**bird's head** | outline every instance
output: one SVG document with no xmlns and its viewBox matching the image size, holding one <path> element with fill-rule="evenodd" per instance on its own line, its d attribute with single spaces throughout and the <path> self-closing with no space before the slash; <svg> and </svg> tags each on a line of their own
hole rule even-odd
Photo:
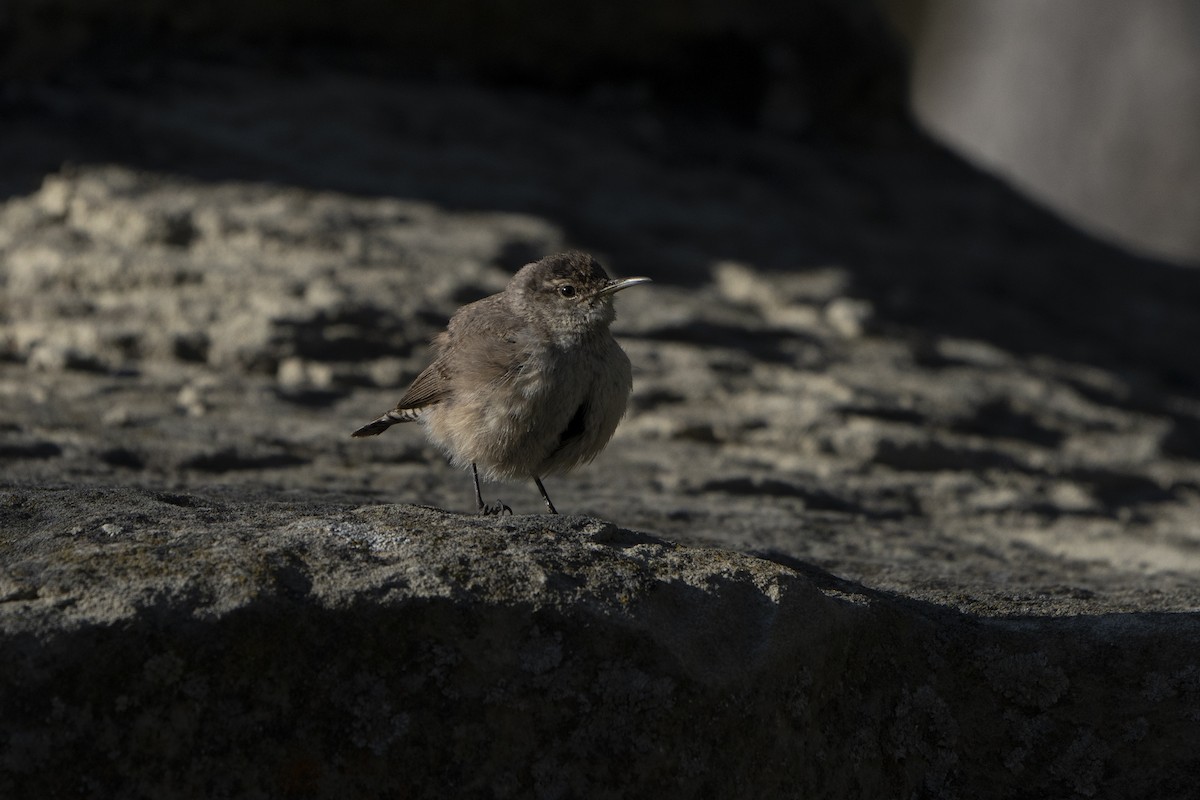
<svg viewBox="0 0 1200 800">
<path fill-rule="evenodd" d="M 613 299 L 615 293 L 629 287 L 650 282 L 650 278 L 611 279 L 601 265 L 588 254 L 576 250 L 549 256 L 524 267 L 515 274 L 506 291 L 512 294 L 514 304 L 521 313 L 540 322 L 556 335 L 573 336 L 607 328 L 615 318 Z"/>
</svg>

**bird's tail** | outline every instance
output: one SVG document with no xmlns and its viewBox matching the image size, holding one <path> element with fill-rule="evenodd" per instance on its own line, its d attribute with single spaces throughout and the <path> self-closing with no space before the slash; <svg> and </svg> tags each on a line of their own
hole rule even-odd
<svg viewBox="0 0 1200 800">
<path fill-rule="evenodd" d="M 370 423 L 361 427 L 352 433 L 352 437 L 358 438 L 380 434 L 394 424 L 413 421 L 420 417 L 421 408 L 397 408 L 389 411 Z"/>
</svg>

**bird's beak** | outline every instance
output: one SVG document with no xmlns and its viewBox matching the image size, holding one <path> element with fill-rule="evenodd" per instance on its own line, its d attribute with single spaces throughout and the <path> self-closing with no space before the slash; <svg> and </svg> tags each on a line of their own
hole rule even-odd
<svg viewBox="0 0 1200 800">
<path fill-rule="evenodd" d="M 651 282 L 651 279 L 647 277 L 634 277 L 625 279 L 613 280 L 597 292 L 596 297 L 610 295 L 624 289 L 637 285 Z"/>
</svg>

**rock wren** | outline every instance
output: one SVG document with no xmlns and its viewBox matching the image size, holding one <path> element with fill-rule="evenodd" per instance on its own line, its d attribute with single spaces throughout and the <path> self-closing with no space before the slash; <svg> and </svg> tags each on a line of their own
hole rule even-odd
<svg viewBox="0 0 1200 800">
<path fill-rule="evenodd" d="M 569 252 L 546 257 L 519 270 L 503 291 L 460 308 L 433 343 L 436 358 L 415 379 L 395 408 L 354 432 L 353 437 L 377 435 L 396 423 L 420 420 L 428 437 L 459 467 L 471 466 L 478 513 L 500 513 L 508 508 L 501 503 L 485 506 L 480 489 L 479 468 L 490 479 L 533 479 L 550 513 L 557 513 L 540 479 L 591 461 L 608 442 L 625 411 L 632 384 L 630 361 L 609 332 L 615 316 L 612 296 L 620 290 L 650 281 L 645 276 L 614 281 L 588 253 Z"/>
</svg>

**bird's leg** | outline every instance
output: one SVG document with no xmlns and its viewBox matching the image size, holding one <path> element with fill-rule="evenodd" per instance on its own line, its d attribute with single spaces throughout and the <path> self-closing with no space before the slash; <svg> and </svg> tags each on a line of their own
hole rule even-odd
<svg viewBox="0 0 1200 800">
<path fill-rule="evenodd" d="M 533 478 L 548 509 L 549 513 L 554 514 L 559 514 L 558 513 L 547 493 L 539 477 L 534 474 Z"/>
<path fill-rule="evenodd" d="M 476 465 L 473 461 L 471 465 L 474 483 L 474 487 L 477 504 L 477 513 L 483 514 L 485 509 L 485 505 L 482 498 L 479 478 Z"/>
<path fill-rule="evenodd" d="M 471 463 L 472 469 L 477 506 L 477 514 L 484 515 L 498 515 L 506 511 L 510 515 L 513 513 L 511 508 L 499 501 L 493 505 L 489 505 L 485 504 L 482 498 L 479 478 L 476 463 Z"/>
</svg>

